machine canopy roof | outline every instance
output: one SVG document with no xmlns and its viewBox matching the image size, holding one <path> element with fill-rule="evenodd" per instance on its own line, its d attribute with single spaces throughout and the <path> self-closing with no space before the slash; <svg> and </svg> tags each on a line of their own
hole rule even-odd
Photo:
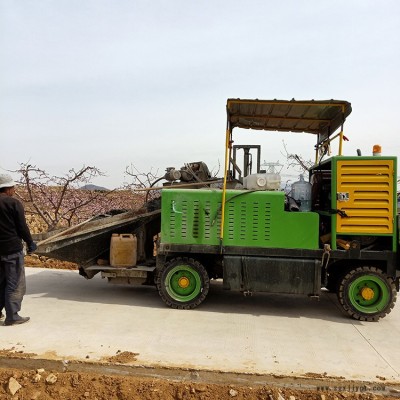
<svg viewBox="0 0 400 400">
<path fill-rule="evenodd" d="M 259 100 L 227 99 L 227 108 L 228 128 L 232 129 L 235 127 L 250 129 L 281 131 L 302 132 L 318 134 L 320 139 L 328 137 L 336 131 L 344 122 L 347 117 L 351 112 L 351 105 L 348 101 L 332 100 L 310 100 L 300 101 L 292 100 L 288 101 L 284 100 Z"/>
</svg>

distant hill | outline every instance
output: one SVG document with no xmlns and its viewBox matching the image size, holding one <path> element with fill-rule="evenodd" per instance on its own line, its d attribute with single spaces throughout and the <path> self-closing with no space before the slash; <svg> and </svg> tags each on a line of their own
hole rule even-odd
<svg viewBox="0 0 400 400">
<path fill-rule="evenodd" d="M 91 184 L 88 184 L 83 186 L 79 189 L 87 190 L 100 191 L 110 191 L 107 188 Z"/>
</svg>

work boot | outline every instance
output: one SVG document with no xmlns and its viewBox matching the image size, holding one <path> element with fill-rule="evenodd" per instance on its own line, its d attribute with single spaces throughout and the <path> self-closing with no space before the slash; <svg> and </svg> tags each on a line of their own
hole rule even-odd
<svg viewBox="0 0 400 400">
<path fill-rule="evenodd" d="M 18 325 L 21 324 L 28 322 L 30 319 L 30 317 L 19 317 L 18 319 L 14 320 L 7 320 L 7 318 L 4 322 L 4 326 Z"/>
</svg>

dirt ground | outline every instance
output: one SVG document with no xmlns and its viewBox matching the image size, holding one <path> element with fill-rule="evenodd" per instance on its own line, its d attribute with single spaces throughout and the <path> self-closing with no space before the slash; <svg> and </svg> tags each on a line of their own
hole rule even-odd
<svg viewBox="0 0 400 400">
<path fill-rule="evenodd" d="M 35 254 L 25 256 L 25 266 L 30 267 L 36 267 L 45 268 L 58 269 L 77 270 L 78 266 L 75 263 L 57 260 L 57 259 L 50 258 L 43 256 L 39 256 Z"/>
<path fill-rule="evenodd" d="M 266 386 L 243 386 L 224 384 L 206 384 L 187 381 L 179 382 L 162 379 L 146 378 L 129 375 L 128 376 L 95 374 L 96 373 L 57 372 L 47 371 L 43 369 L 32 370 L 10 369 L 0 368 L 0 399 L 27 400 L 64 399 L 79 400 L 77 399 L 110 400 L 114 399 L 123 400 L 193 400 L 197 399 L 202 400 L 227 399 L 236 400 L 306 400 L 375 399 L 398 399 L 395 394 L 384 396 L 372 392 L 366 393 L 366 387 L 349 387 L 348 391 L 320 390 L 299 390 Z"/>
</svg>

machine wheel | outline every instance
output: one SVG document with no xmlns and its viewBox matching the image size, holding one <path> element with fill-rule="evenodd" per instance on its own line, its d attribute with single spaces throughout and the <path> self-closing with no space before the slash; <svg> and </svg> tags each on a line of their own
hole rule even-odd
<svg viewBox="0 0 400 400">
<path fill-rule="evenodd" d="M 393 279 L 389 277 L 379 269 L 372 267 L 360 267 L 350 271 L 344 276 L 340 283 L 338 291 L 338 298 L 343 310 L 355 319 L 363 321 L 376 321 L 388 314 L 394 306 L 396 300 L 397 294 L 396 288 Z"/>
<path fill-rule="evenodd" d="M 156 282 L 159 293 L 163 301 L 170 307 L 177 309 L 191 309 L 195 308 L 202 303 L 208 294 L 210 281 L 206 270 L 203 265 L 193 259 L 184 257 L 186 258 L 177 258 L 173 259 L 164 265 L 157 275 Z"/>
</svg>

